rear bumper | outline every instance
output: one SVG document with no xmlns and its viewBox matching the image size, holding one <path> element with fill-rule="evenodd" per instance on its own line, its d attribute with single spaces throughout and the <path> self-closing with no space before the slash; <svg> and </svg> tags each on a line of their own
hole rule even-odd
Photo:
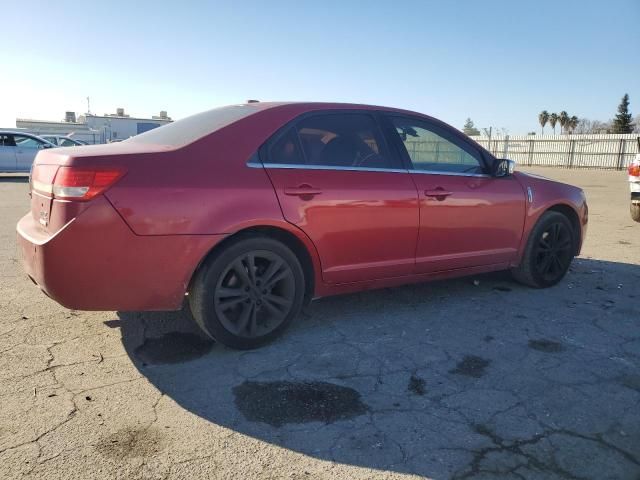
<svg viewBox="0 0 640 480">
<path fill-rule="evenodd" d="M 24 216 L 17 225 L 17 240 L 18 248 L 26 273 L 51 298 L 66 307 L 81 310 L 175 310 L 181 307 L 188 284 L 195 269 L 201 260 L 225 235 L 195 235 L 139 236 L 134 234 L 105 198 L 101 197 L 93 200 L 88 208 L 53 234 L 46 232 L 33 218 L 31 213 Z"/>
</svg>

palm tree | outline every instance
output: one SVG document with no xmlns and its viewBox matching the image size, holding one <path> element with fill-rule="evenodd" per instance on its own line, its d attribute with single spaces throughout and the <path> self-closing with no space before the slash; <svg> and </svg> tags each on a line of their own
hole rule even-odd
<svg viewBox="0 0 640 480">
<path fill-rule="evenodd" d="M 566 131 L 566 129 L 569 119 L 568 113 L 565 111 L 561 111 L 559 115 L 559 116 L 558 120 L 561 126 L 561 131 Z"/>
<path fill-rule="evenodd" d="M 538 119 L 542 129 L 542 135 L 544 135 L 544 128 L 547 123 L 549 119 L 549 113 L 545 110 L 544 110 L 539 114 Z"/>
<path fill-rule="evenodd" d="M 556 124 L 558 121 L 558 116 L 556 113 L 552 113 L 549 117 L 549 123 L 551 126 L 555 135 L 556 131 L 555 133 Z"/>
<path fill-rule="evenodd" d="M 568 124 L 567 124 L 571 131 L 572 134 L 573 132 L 578 125 L 579 121 L 578 117 L 574 115 L 568 119 Z"/>
</svg>

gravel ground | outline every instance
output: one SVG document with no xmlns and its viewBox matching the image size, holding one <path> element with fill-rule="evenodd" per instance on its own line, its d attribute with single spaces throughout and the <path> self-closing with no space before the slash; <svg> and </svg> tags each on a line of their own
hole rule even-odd
<svg viewBox="0 0 640 480">
<path fill-rule="evenodd" d="M 590 227 L 583 253 L 560 286 L 538 292 L 513 283 L 502 273 L 457 280 L 317 300 L 283 339 L 254 352 L 236 352 L 205 342 L 183 313 L 80 312 L 67 310 L 45 297 L 25 277 L 16 258 L 14 224 L 28 208 L 27 183 L 18 177 L 0 177 L 0 478 L 173 478 L 435 478 L 551 478 L 640 479 L 640 226 L 629 218 L 626 177 L 623 173 L 548 169 L 535 172 L 584 187 L 590 203 Z"/>
</svg>

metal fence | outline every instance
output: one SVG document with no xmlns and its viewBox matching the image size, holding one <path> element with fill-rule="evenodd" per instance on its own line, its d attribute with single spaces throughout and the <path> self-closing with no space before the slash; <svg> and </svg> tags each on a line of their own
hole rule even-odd
<svg viewBox="0 0 640 480">
<path fill-rule="evenodd" d="M 518 164 L 528 166 L 550 166 L 568 168 L 614 169 L 621 170 L 627 167 L 639 151 L 638 134 L 600 134 L 596 135 L 567 135 L 525 136 L 471 137 L 477 142 L 497 157 L 515 160 Z"/>
</svg>

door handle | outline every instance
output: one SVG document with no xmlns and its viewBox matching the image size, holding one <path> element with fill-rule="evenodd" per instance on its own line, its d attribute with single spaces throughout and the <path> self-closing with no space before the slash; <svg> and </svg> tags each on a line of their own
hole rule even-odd
<svg viewBox="0 0 640 480">
<path fill-rule="evenodd" d="M 440 187 L 437 188 L 432 190 L 425 190 L 425 193 L 424 191 L 426 197 L 434 197 L 439 201 L 443 201 L 447 197 L 452 195 L 452 192 L 448 191 L 445 190 Z"/>
<path fill-rule="evenodd" d="M 285 195 L 305 197 L 303 196 L 313 196 L 323 193 L 320 189 L 313 188 L 311 185 L 304 184 L 297 187 L 290 187 L 284 188 Z"/>
</svg>

